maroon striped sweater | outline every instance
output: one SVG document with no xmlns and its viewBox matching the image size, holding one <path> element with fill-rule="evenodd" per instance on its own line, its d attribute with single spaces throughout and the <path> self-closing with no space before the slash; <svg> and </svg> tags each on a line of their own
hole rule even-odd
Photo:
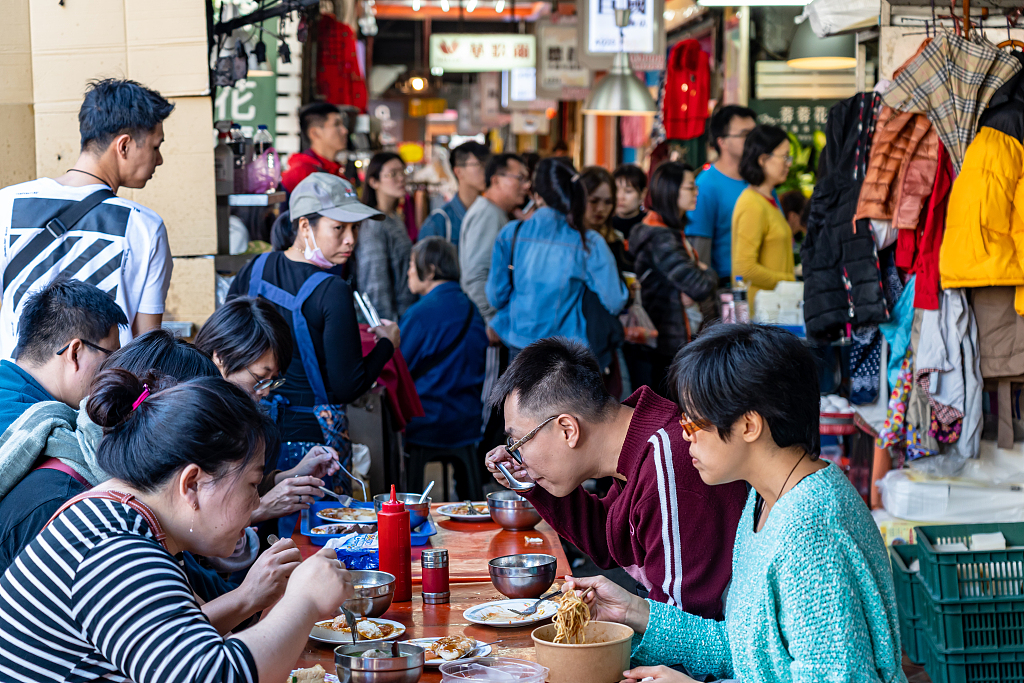
<svg viewBox="0 0 1024 683">
<path fill-rule="evenodd" d="M 591 494 L 580 487 L 564 498 L 556 498 L 538 486 L 525 494 L 552 528 L 590 556 L 602 569 L 618 565 L 648 589 L 650 599 L 679 607 L 700 617 L 722 619 L 723 608 L 721 598 L 730 580 L 734 536 L 748 494 L 743 481 L 712 487 L 702 481 L 689 456 L 689 444 L 683 437 L 678 406 L 643 386 L 624 402 L 635 408 L 616 469 L 627 481 L 617 480 L 604 499 Z"/>
</svg>

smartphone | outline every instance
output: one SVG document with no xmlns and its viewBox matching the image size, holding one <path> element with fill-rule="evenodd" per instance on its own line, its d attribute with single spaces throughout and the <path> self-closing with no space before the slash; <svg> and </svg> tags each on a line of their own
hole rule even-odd
<svg viewBox="0 0 1024 683">
<path fill-rule="evenodd" d="M 535 200 L 531 198 L 527 204 L 522 210 L 523 215 L 527 215 L 534 209 L 535 205 Z"/>
</svg>

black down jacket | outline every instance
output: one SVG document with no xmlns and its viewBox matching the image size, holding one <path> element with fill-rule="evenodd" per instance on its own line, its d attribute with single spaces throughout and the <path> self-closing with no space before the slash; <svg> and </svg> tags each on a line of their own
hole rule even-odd
<svg viewBox="0 0 1024 683">
<path fill-rule="evenodd" d="M 662 354 L 672 356 L 688 341 L 684 308 L 679 295 L 683 292 L 697 303 L 714 296 L 717 285 L 717 276 L 712 269 L 702 270 L 687 252 L 682 240 L 682 234 L 677 230 L 644 222 L 637 225 L 631 230 L 630 251 L 636 256 L 636 272 L 641 283 L 642 303 L 659 333 L 657 351 Z"/>
<path fill-rule="evenodd" d="M 833 339 L 839 336 L 847 322 L 857 325 L 885 322 L 890 318 L 884 295 L 875 244 L 868 220 L 853 222 L 870 147 L 879 98 L 875 93 L 861 93 L 833 106 L 829 113 L 826 129 L 826 143 L 818 168 L 818 180 L 811 198 L 806 235 L 800 250 L 804 282 L 804 315 L 808 336 Z"/>
</svg>

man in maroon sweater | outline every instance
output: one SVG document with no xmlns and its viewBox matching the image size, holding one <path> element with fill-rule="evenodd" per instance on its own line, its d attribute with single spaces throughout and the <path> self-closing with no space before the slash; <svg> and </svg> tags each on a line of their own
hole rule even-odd
<svg viewBox="0 0 1024 683">
<path fill-rule="evenodd" d="M 507 434 L 523 463 L 518 463 L 504 446 L 487 453 L 487 467 L 502 485 L 508 484 L 494 464 L 502 461 L 518 479 L 538 484 L 524 495 L 556 531 L 589 555 L 603 569 L 619 565 L 648 590 L 650 598 L 707 618 L 722 619 L 722 596 L 730 580 L 734 536 L 747 494 L 743 482 L 713 488 L 703 483 L 693 464 L 679 422 L 682 414 L 676 405 L 643 386 L 621 405 L 605 389 L 597 363 L 585 345 L 555 337 L 530 344 L 515 358 L 492 392 L 491 403 L 503 406 Z M 581 484 L 589 478 L 614 477 L 612 489 L 602 499 L 585 491 Z"/>
</svg>

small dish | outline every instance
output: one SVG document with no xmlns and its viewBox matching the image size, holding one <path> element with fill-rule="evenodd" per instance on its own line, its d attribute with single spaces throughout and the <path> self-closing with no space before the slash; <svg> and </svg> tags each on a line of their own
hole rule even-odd
<svg viewBox="0 0 1024 683">
<path fill-rule="evenodd" d="M 431 644 L 442 638 L 440 637 L 427 637 L 423 638 L 411 639 L 405 642 L 410 644 L 417 645 L 426 649 Z M 490 645 L 480 648 L 485 644 L 484 641 L 476 640 L 476 646 L 478 649 L 477 657 L 487 656 L 493 651 Z M 443 664 L 447 661 L 439 657 L 425 660 L 425 666 L 437 667 Z"/>
<path fill-rule="evenodd" d="M 329 523 L 336 524 L 340 523 L 369 524 L 375 524 L 377 520 L 376 512 L 370 509 L 350 508 L 345 508 L 338 507 L 334 508 L 321 509 L 316 513 L 317 517 Z"/>
<path fill-rule="evenodd" d="M 541 604 L 533 615 L 525 617 L 512 613 L 509 609 L 524 611 L 534 604 L 537 600 L 523 599 L 506 599 L 484 603 L 466 610 L 463 615 L 469 622 L 480 625 L 501 628 L 515 628 L 541 622 L 553 617 L 557 612 L 558 604 L 552 601 L 546 600 Z"/>
<path fill-rule="evenodd" d="M 353 644 L 350 632 L 339 629 L 336 630 L 327 625 L 333 624 L 333 619 L 315 623 L 310 635 L 313 640 L 329 645 Z M 406 626 L 400 622 L 378 618 L 366 619 L 380 626 L 385 625 L 391 626 L 393 630 L 386 637 L 375 639 L 358 639 L 356 644 L 362 645 L 382 642 L 399 638 L 406 632 Z M 360 618 L 356 622 L 364 620 Z"/>
<path fill-rule="evenodd" d="M 437 512 L 448 517 L 453 520 L 463 522 L 491 522 L 490 512 L 486 501 L 472 503 L 473 507 L 481 513 L 479 514 L 474 514 L 466 512 L 457 512 L 457 510 L 466 508 L 465 503 L 450 503 L 439 507 Z"/>
<path fill-rule="evenodd" d="M 340 683 L 339 678 L 334 674 L 329 673 L 325 673 L 324 678 L 325 683 Z M 288 683 L 290 683 L 291 677 L 297 675 L 300 670 L 293 670 L 290 674 Z"/>
</svg>

